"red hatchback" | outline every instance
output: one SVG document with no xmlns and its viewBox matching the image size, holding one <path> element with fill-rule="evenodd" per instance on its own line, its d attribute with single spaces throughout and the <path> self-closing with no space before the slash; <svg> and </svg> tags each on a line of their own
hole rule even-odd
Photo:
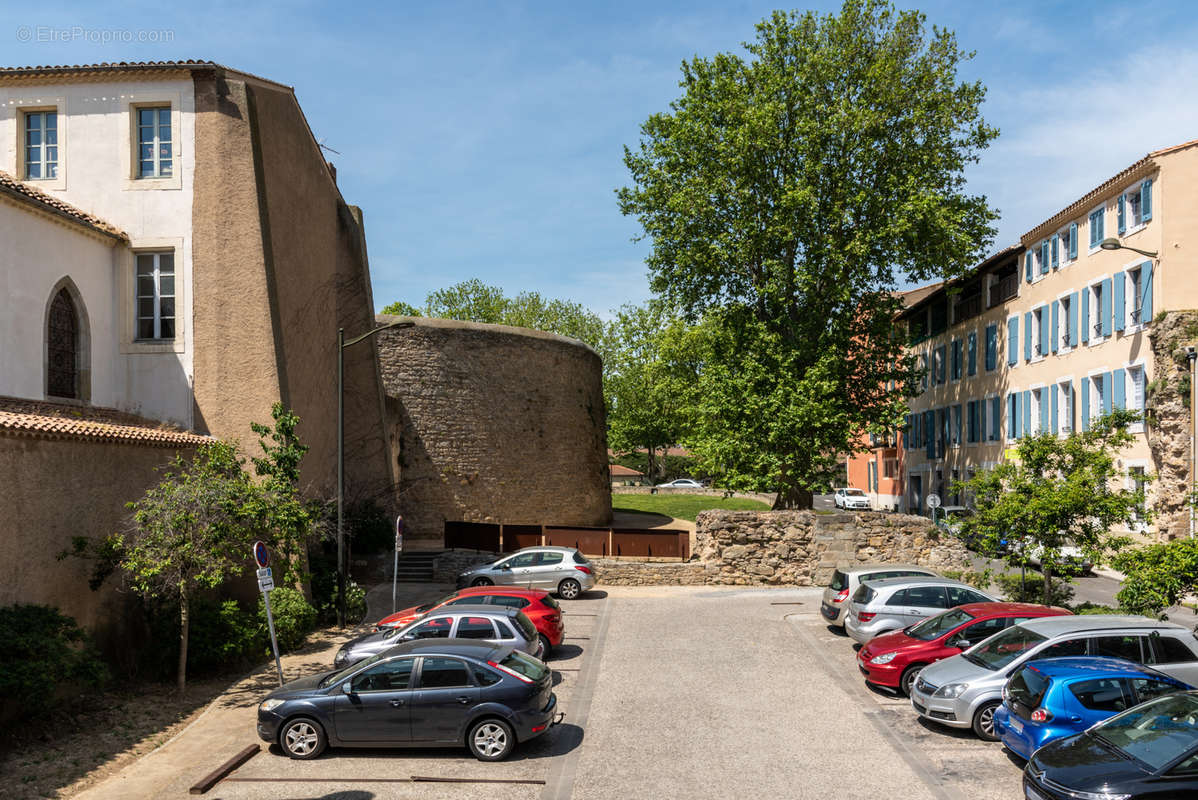
<svg viewBox="0 0 1198 800">
<path fill-rule="evenodd" d="M 1071 614 L 1066 609 L 1034 604 L 998 602 L 963 604 L 926 619 L 905 629 L 876 637 L 860 648 L 857 654 L 858 665 L 868 683 L 895 689 L 907 696 L 920 670 L 932 663 L 957 654 L 1011 625 L 1034 618 Z"/>
<path fill-rule="evenodd" d="M 436 602 L 401 610 L 380 620 L 376 625 L 377 629 L 403 626 L 437 608 L 450 605 L 477 604 L 488 604 L 519 609 L 531 620 L 542 641 L 544 655 L 548 654 L 552 647 L 560 645 L 564 635 L 564 623 L 558 602 L 547 591 L 491 585 L 460 589 Z"/>
</svg>

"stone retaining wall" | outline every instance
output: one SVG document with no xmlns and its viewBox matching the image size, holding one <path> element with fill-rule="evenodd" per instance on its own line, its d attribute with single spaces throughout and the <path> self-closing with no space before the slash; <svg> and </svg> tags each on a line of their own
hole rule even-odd
<svg viewBox="0 0 1198 800">
<path fill-rule="evenodd" d="M 877 512 L 822 514 L 806 511 L 751 512 L 707 511 L 698 514 L 696 533 L 696 556 L 706 565 L 709 584 L 824 585 L 836 566 L 873 563 L 903 563 L 948 569 L 963 569 L 969 566 L 968 552 L 960 542 L 942 533 L 923 517 Z"/>
</svg>

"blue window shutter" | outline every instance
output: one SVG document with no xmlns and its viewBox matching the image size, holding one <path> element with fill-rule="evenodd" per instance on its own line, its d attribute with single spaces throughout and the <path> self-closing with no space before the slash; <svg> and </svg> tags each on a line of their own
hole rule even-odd
<svg viewBox="0 0 1198 800">
<path fill-rule="evenodd" d="M 1032 428 L 1032 421 L 1031 394 L 1030 390 L 1026 390 L 1022 393 L 1022 397 L 1020 402 L 1023 408 L 1023 420 L 1020 431 L 1022 436 L 1026 436 L 1030 435 Z"/>
<path fill-rule="evenodd" d="M 978 432 L 977 441 L 981 442 L 985 441 L 987 437 L 986 420 L 986 405 L 987 401 L 985 399 L 976 401 L 977 412 L 977 420 Z"/>
<path fill-rule="evenodd" d="M 1049 243 L 1047 239 L 1042 242 L 1040 247 L 1041 259 L 1041 274 L 1048 273 L 1050 269 L 1049 248 Z"/>
<path fill-rule="evenodd" d="M 1059 266 L 1059 234 L 1054 234 L 1051 240 L 1051 265 L 1054 270 Z"/>
<path fill-rule="evenodd" d="M 1039 339 L 1040 351 L 1042 355 L 1047 356 L 1050 350 L 1050 337 L 1051 329 L 1049 317 L 1049 309 L 1045 307 L 1040 310 L 1040 335 Z"/>
<path fill-rule="evenodd" d="M 1051 422 L 1051 431 L 1054 435 L 1058 433 L 1059 429 L 1058 410 L 1058 388 L 1057 384 L 1053 384 L 1050 388 Z"/>
<path fill-rule="evenodd" d="M 1078 301 L 1079 295 L 1076 291 L 1069 295 L 1069 310 L 1067 322 L 1067 342 L 1070 347 L 1075 347 L 1079 344 L 1078 333 Z"/>
<path fill-rule="evenodd" d="M 1024 335 L 1024 356 L 1025 362 L 1030 362 L 1032 358 L 1032 316 L 1031 312 L 1025 312 L 1024 319 L 1024 324 L 1025 328 Z"/>
<path fill-rule="evenodd" d="M 1079 384 L 1079 389 L 1081 397 L 1081 431 L 1089 431 L 1089 423 L 1090 413 L 1089 408 L 1090 380 L 1084 377 Z"/>
<path fill-rule="evenodd" d="M 993 324 L 986 327 L 986 344 L 985 367 L 987 371 L 993 371 L 997 366 L 997 324 Z"/>
<path fill-rule="evenodd" d="M 1051 309 L 1051 334 L 1050 338 L 1051 344 L 1051 352 L 1058 353 L 1058 344 L 1059 338 L 1058 334 L 1059 328 L 1060 306 L 1059 300 L 1054 300 Z"/>
<path fill-rule="evenodd" d="M 1033 258 L 1032 251 L 1028 250 L 1025 254 L 1025 277 L 1027 282 L 1031 282 L 1033 279 Z"/>
<path fill-rule="evenodd" d="M 925 418 L 926 454 L 927 458 L 936 458 L 936 452 L 935 412 L 930 410 L 925 412 Z"/>
<path fill-rule="evenodd" d="M 1113 327 L 1115 331 L 1120 331 L 1124 330 L 1125 324 L 1125 272 L 1117 272 L 1112 276 L 1113 298 Z"/>
<path fill-rule="evenodd" d="M 954 445 L 960 445 L 962 436 L 962 406 L 959 404 L 952 407 L 952 435 L 951 440 Z"/>
<path fill-rule="evenodd" d="M 1141 208 L 1143 221 L 1148 222 L 1152 217 L 1152 179 L 1145 179 L 1141 186 Z"/>
<path fill-rule="evenodd" d="M 1050 406 L 1047 389 L 1040 389 L 1039 420 L 1039 429 L 1041 433 L 1047 432 L 1050 428 Z"/>
<path fill-rule="evenodd" d="M 1008 397 L 1008 438 L 1013 439 L 1018 438 L 1019 422 L 1018 393 L 1011 393 Z"/>
<path fill-rule="evenodd" d="M 1111 371 L 1102 375 L 1103 389 L 1103 401 L 1102 414 L 1109 414 L 1112 409 L 1113 396 L 1112 387 L 1113 384 Z"/>
<path fill-rule="evenodd" d="M 1152 305 L 1152 288 L 1153 266 L 1152 261 L 1146 261 L 1141 268 L 1141 294 L 1140 303 L 1141 311 L 1140 320 L 1145 323 L 1150 322 L 1153 316 Z"/>
<path fill-rule="evenodd" d="M 1087 343 L 1089 339 L 1090 328 L 1089 321 L 1089 297 L 1090 293 L 1089 289 L 1084 289 L 1080 294 L 1080 315 L 1081 319 L 1080 326 L 1081 343 Z"/>
<path fill-rule="evenodd" d="M 1113 396 L 1113 407 L 1116 409 L 1122 409 L 1126 408 L 1125 395 L 1126 381 L 1124 369 L 1118 369 L 1113 371 L 1112 375 L 1111 392 Z"/>
<path fill-rule="evenodd" d="M 1120 235 L 1124 234 L 1126 230 L 1126 220 L 1125 195 L 1121 194 L 1118 198 L 1117 203 L 1117 230 Z"/>
<path fill-rule="evenodd" d="M 974 376 L 977 372 L 977 338 L 976 331 L 968 333 L 967 360 L 967 375 Z"/>
<path fill-rule="evenodd" d="M 1008 345 L 1007 362 L 1009 366 L 1013 366 L 1017 364 L 1018 360 L 1018 333 L 1019 319 L 1016 315 L 1008 320 Z"/>
<path fill-rule="evenodd" d="M 1110 277 L 1102 281 L 1101 286 L 1102 301 L 1100 311 L 1101 332 L 1104 337 L 1112 335 L 1112 282 Z"/>
<path fill-rule="evenodd" d="M 991 431 L 990 438 L 993 442 L 1001 439 L 1001 400 L 997 395 L 991 399 L 990 418 Z"/>
<path fill-rule="evenodd" d="M 1077 258 L 1078 231 L 1078 227 L 1077 223 L 1070 223 L 1069 248 L 1069 258 L 1072 260 Z"/>
</svg>

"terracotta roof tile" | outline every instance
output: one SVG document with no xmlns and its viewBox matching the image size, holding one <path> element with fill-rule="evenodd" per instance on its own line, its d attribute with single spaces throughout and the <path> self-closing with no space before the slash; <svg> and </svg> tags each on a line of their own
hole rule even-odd
<svg viewBox="0 0 1198 800">
<path fill-rule="evenodd" d="M 54 215 L 66 218 L 71 221 L 118 240 L 128 242 L 130 238 L 124 231 L 92 214 L 81 210 L 24 182 L 20 181 L 4 171 L 0 171 L 0 193 L 4 194 Z"/>
<path fill-rule="evenodd" d="M 121 72 L 154 72 L 186 70 L 218 70 L 251 78 L 289 89 L 290 87 L 273 80 L 207 60 L 166 60 L 156 61 L 103 62 L 90 64 L 66 65 L 40 65 L 34 66 L 0 67 L 0 78 L 21 78 L 63 75 L 82 75 Z"/>
<path fill-rule="evenodd" d="M 643 476 L 644 473 L 618 464 L 610 464 L 610 472 L 612 476 L 628 477 L 635 476 Z"/>
<path fill-rule="evenodd" d="M 22 436 L 57 439 L 79 439 L 164 447 L 192 447 L 214 441 L 211 437 L 188 432 L 169 425 L 113 409 L 83 406 L 0 397 L 0 436 Z"/>
</svg>

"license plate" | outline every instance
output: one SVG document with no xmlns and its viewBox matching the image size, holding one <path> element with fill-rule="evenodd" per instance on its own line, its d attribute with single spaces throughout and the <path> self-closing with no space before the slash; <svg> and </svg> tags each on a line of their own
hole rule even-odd
<svg viewBox="0 0 1198 800">
<path fill-rule="evenodd" d="M 1015 732 L 1021 734 L 1024 728 L 1022 721 L 1012 715 L 1008 715 L 1008 726 Z"/>
<path fill-rule="evenodd" d="M 1049 800 L 1047 798 L 1031 787 L 1025 784 L 1024 789 L 1026 800 Z"/>
</svg>

